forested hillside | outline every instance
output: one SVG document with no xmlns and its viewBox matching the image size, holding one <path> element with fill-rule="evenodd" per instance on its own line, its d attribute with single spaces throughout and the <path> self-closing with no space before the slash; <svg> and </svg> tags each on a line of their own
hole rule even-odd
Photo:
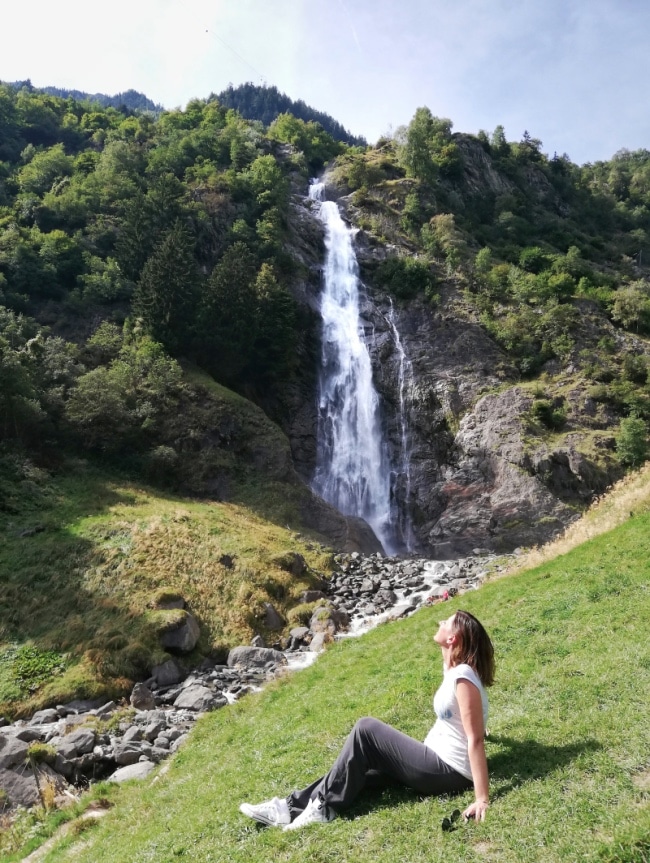
<svg viewBox="0 0 650 863">
<path fill-rule="evenodd" d="M 304 314 L 287 291 L 298 267 L 284 249 L 291 178 L 313 172 L 342 148 L 329 135 L 294 118 L 282 117 L 267 131 L 212 101 L 191 103 L 184 111 L 165 113 L 157 122 L 144 114 L 127 116 L 115 110 L 3 86 L 0 92 L 0 299 L 2 303 L 0 429 L 3 440 L 29 448 L 47 442 L 73 439 L 99 452 L 149 449 L 161 413 L 178 404 L 180 370 L 173 356 L 191 358 L 229 387 L 268 400 L 291 376 L 303 344 Z M 286 148 L 287 137 L 300 143 L 300 151 Z"/>
<path fill-rule="evenodd" d="M 257 120 L 268 126 L 281 114 L 290 114 L 307 123 L 317 123 L 336 140 L 352 146 L 364 146 L 368 143 L 364 138 L 350 134 L 339 122 L 329 115 L 311 107 L 301 100 L 294 101 L 274 87 L 260 86 L 248 83 L 236 87 L 230 86 L 215 97 L 221 104 L 236 110 L 246 119 Z"/>
<path fill-rule="evenodd" d="M 30 80 L 11 82 L 10 86 L 18 90 L 24 89 L 35 92 L 66 99 L 71 98 L 79 102 L 87 102 L 99 104 L 103 107 L 111 107 L 123 111 L 139 111 L 159 113 L 163 110 L 162 106 L 156 104 L 144 94 L 132 89 L 113 95 L 98 93 L 91 94 L 83 91 L 49 86 L 35 89 Z"/>
</svg>

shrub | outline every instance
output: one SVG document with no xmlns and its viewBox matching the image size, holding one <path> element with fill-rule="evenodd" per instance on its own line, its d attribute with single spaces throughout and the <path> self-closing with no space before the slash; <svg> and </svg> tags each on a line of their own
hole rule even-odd
<svg viewBox="0 0 650 863">
<path fill-rule="evenodd" d="M 534 401 L 531 411 L 534 418 L 548 428 L 553 430 L 557 430 L 563 427 L 566 421 L 566 411 L 561 408 L 554 407 L 552 402 L 547 399 L 538 399 Z"/>
<path fill-rule="evenodd" d="M 309 624 L 313 611 L 319 604 L 319 602 L 313 602 L 311 603 L 302 603 L 290 609 L 287 614 L 287 620 L 290 625 L 302 625 L 306 626 Z"/>
<path fill-rule="evenodd" d="M 28 745 L 27 757 L 32 764 L 38 764 L 43 763 L 52 764 L 56 758 L 57 752 L 55 748 L 48 744 L 37 741 L 33 741 Z"/>
<path fill-rule="evenodd" d="M 647 382 L 648 374 L 648 367 L 646 359 L 643 355 L 638 355 L 629 353 L 624 355 L 623 360 L 623 378 L 637 384 L 642 385 Z"/>
<path fill-rule="evenodd" d="M 425 294 L 430 299 L 435 292 L 435 282 L 434 277 L 428 264 L 415 258 L 407 257 L 392 257 L 381 263 L 377 270 L 377 279 L 382 286 L 392 294 L 401 299 L 410 299 L 420 294 Z"/>
<path fill-rule="evenodd" d="M 621 421 L 618 434 L 616 438 L 616 449 L 618 458 L 623 465 L 634 467 L 638 467 L 646 461 L 648 450 L 648 432 L 646 423 L 637 416 L 631 416 Z"/>
</svg>

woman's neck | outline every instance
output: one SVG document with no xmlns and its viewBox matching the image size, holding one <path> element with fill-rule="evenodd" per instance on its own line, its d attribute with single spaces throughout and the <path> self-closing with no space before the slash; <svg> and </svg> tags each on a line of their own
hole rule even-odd
<svg viewBox="0 0 650 863">
<path fill-rule="evenodd" d="M 452 659 L 450 647 L 442 646 L 441 648 L 444 668 L 447 669 L 451 668 L 455 664 Z"/>
</svg>

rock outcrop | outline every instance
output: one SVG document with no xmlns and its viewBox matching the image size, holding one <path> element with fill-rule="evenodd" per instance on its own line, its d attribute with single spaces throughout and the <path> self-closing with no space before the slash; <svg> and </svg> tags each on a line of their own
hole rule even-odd
<svg viewBox="0 0 650 863">
<path fill-rule="evenodd" d="M 468 554 L 476 545 L 500 552 L 549 540 L 577 516 L 581 508 L 621 475 L 618 466 L 586 455 L 581 423 L 586 392 L 573 393 L 575 405 L 570 406 L 575 435 L 548 442 L 530 433 L 532 395 L 519 385 L 520 374 L 512 362 L 476 321 L 459 313 L 454 284 L 442 285 L 442 301 L 436 308 L 422 298 L 405 304 L 393 301 L 372 283 L 376 264 L 394 251 L 374 242 L 360 230 L 357 235 L 357 253 L 366 290 L 360 313 L 372 359 L 375 385 L 383 402 L 386 435 L 394 465 L 404 459 L 404 427 L 408 434 L 409 478 L 395 483 L 394 493 L 411 531 L 411 549 L 439 559 Z M 307 274 L 295 295 L 313 315 L 317 308 L 322 258 L 322 228 L 309 203 L 296 200 L 292 221 L 292 253 L 298 254 Z M 293 406 L 285 424 L 296 468 L 305 481 L 313 475 L 316 455 L 316 383 L 314 374 L 305 376 L 301 393 L 293 392 Z M 346 519 L 345 528 L 312 497 L 304 500 L 306 522 L 323 530 L 339 548 L 369 550 L 379 547 L 367 526 Z M 465 160 L 476 167 L 475 185 L 500 193 L 508 192 L 508 181 L 493 171 L 478 144 L 474 148 Z M 336 200 L 352 223 L 357 213 L 349 198 L 326 176 L 328 197 Z M 551 194 L 537 177 L 540 195 Z M 319 334 L 315 328 L 312 337 L 318 344 Z M 310 361 L 319 362 L 315 350 Z M 406 415 L 399 416 L 400 402 Z"/>
</svg>

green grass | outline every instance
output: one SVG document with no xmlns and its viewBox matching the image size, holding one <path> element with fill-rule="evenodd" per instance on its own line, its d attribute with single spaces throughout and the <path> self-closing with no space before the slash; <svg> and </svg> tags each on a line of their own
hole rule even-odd
<svg viewBox="0 0 650 863">
<path fill-rule="evenodd" d="M 457 861 L 645 863 L 650 855 L 650 718 L 647 705 L 650 688 L 650 515 L 644 512 L 615 529 L 534 570 L 495 581 L 440 608 L 424 609 L 405 621 L 377 628 L 365 637 L 336 644 L 309 669 L 271 685 L 264 692 L 203 718 L 189 741 L 157 781 L 114 789 L 114 810 L 81 836 L 64 838 L 44 859 L 45 863 L 76 860 L 80 863 L 165 863 L 181 860 L 239 863 L 331 863 L 453 863 Z M 431 697 L 441 677 L 440 654 L 432 641 L 437 619 L 462 605 L 482 618 L 496 642 L 498 677 L 491 694 L 488 751 L 493 801 L 485 824 L 467 824 L 448 834 L 440 831 L 441 818 L 470 801 L 469 793 L 453 800 L 429 798 L 399 788 L 365 800 L 333 824 L 290 833 L 260 828 L 238 813 L 238 804 L 288 792 L 326 771 L 356 718 L 370 713 L 421 739 L 432 722 Z"/>
<path fill-rule="evenodd" d="M 152 607 L 164 592 L 180 593 L 201 625 L 202 634 L 198 652 L 222 657 L 229 647 L 249 642 L 255 632 L 263 632 L 263 602 L 272 602 L 283 615 L 297 602 L 302 591 L 312 586 L 312 575 L 296 578 L 276 564 L 277 557 L 291 550 L 302 554 L 315 572 L 326 568 L 330 555 L 317 543 L 261 516 L 253 509 L 237 504 L 199 501 L 165 493 L 91 467 L 78 465 L 68 473 L 41 480 L 47 492 L 28 507 L 0 513 L 0 715 L 24 716 L 41 707 L 81 697 L 118 697 L 128 692 L 133 680 L 147 676 L 152 665 L 166 658 L 157 639 L 166 616 Z M 235 559 L 232 568 L 220 562 L 223 554 Z"/>
</svg>

